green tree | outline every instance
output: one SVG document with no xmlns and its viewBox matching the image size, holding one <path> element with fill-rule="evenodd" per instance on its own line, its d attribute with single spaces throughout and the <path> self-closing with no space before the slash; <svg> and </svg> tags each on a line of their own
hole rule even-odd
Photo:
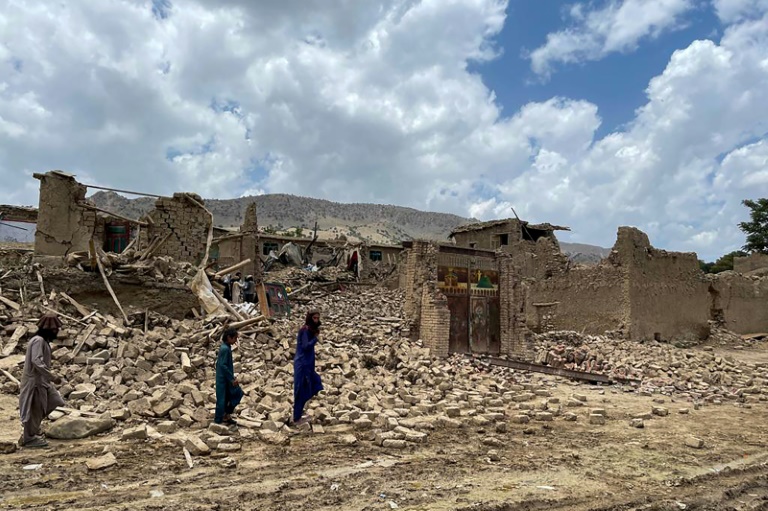
<svg viewBox="0 0 768 511">
<path fill-rule="evenodd" d="M 733 263 L 734 257 L 742 257 L 748 255 L 743 251 L 734 251 L 720 257 L 718 260 L 713 263 L 703 263 L 710 265 L 708 272 L 714 274 L 729 270 L 733 270 Z"/>
<path fill-rule="evenodd" d="M 700 268 L 704 273 L 711 273 L 711 268 L 713 267 L 714 263 L 710 262 L 706 262 L 702 260 L 698 260 Z"/>
<path fill-rule="evenodd" d="M 295 231 L 295 237 L 303 237 L 303 229 L 300 227 L 296 227 L 294 233 Z"/>
<path fill-rule="evenodd" d="M 742 204 L 749 208 L 751 221 L 739 223 L 739 228 L 746 234 L 747 243 L 742 247 L 749 252 L 757 252 L 768 253 L 768 199 L 764 198 L 760 198 L 755 201 L 751 200 L 743 200 Z"/>
</svg>

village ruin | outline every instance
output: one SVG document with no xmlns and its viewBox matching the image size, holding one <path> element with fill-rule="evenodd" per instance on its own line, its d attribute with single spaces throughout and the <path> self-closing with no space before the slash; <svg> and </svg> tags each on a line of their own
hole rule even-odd
<svg viewBox="0 0 768 511">
<path fill-rule="evenodd" d="M 199 194 L 179 192 L 170 197 L 149 194 L 155 207 L 137 219 L 101 208 L 86 199 L 91 186 L 62 171 L 33 174 L 40 184 L 39 207 L 0 206 L 0 325 L 0 396 L 15 407 L 25 343 L 32 336 L 35 318 L 48 311 L 58 311 L 66 325 L 54 354 L 68 406 L 53 413 L 47 432 L 54 439 L 110 438 L 120 446 L 95 453 L 82 443 L 86 474 L 103 474 L 103 485 L 121 485 L 120 466 L 131 480 L 143 478 L 140 459 L 159 449 L 174 475 L 219 470 L 237 473 L 256 443 L 275 461 L 295 448 L 310 458 L 314 439 L 333 438 L 325 455 L 336 465 L 335 449 L 364 449 L 372 467 L 397 465 L 401 456 L 431 451 L 421 470 L 448 455 L 463 472 L 448 490 L 453 505 L 464 502 L 458 480 L 506 463 L 519 488 L 548 492 L 559 483 L 522 484 L 521 442 L 528 442 L 536 463 L 572 464 L 577 457 L 552 460 L 553 444 L 572 443 L 575 454 L 584 436 L 595 442 L 583 455 L 594 456 L 603 440 L 624 446 L 632 457 L 671 441 L 685 453 L 711 450 L 707 464 L 735 454 L 761 457 L 766 434 L 755 429 L 744 446 L 727 436 L 733 408 L 747 420 L 760 422 L 768 396 L 768 364 L 762 344 L 768 336 L 768 255 L 756 254 L 734 260 L 734 270 L 715 275 L 702 273 L 696 255 L 653 248 L 647 235 L 634 227 L 619 227 L 611 253 L 596 265 L 576 264 L 561 252 L 556 233 L 569 227 L 510 218 L 457 226 L 445 240 L 403 240 L 399 246 L 270 234 L 260 229 L 255 201 L 247 207 L 240 227 L 218 226 Z M 313 307 L 323 310 L 325 327 L 319 365 L 328 390 L 310 407 L 313 425 L 295 432 L 284 420 L 291 400 L 291 363 L 295 330 L 303 313 Z M 237 365 L 247 397 L 236 432 L 212 423 L 212 354 L 224 328 L 235 325 L 242 333 Z M 258 303 L 234 304 L 223 298 L 222 276 L 237 271 L 255 278 Z M 379 500 L 391 508 L 431 509 L 426 491 L 407 490 L 406 474 L 396 471 L 393 496 Z M 8 472 L 7 495 L 0 504 L 25 509 L 30 479 Z M 105 492 L 95 499 L 104 507 L 125 499 L 149 507 L 145 498 Z M 354 489 L 338 494 L 358 505 L 367 485 L 343 479 Z M 25 454 L 0 436 L 0 455 L 19 462 Z M 664 421 L 687 433 L 673 440 L 656 426 Z M 42 506 L 63 501 L 57 493 L 41 491 Z M 585 496 L 575 484 L 563 506 Z M 472 479 L 487 495 L 493 484 Z M 308 501 L 321 508 L 326 500 L 314 494 Z M 670 461 L 648 461 L 658 471 Z M 683 423 L 696 415 L 702 424 Z M 50 463 L 43 453 L 33 462 Z"/>
</svg>

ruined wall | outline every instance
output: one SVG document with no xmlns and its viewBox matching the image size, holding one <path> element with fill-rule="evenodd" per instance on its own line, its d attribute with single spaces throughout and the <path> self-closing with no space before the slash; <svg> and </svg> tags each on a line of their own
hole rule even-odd
<svg viewBox="0 0 768 511">
<path fill-rule="evenodd" d="M 147 229 L 142 229 L 143 242 L 144 246 L 157 237 L 162 238 L 170 235 L 163 245 L 155 252 L 155 256 L 169 256 L 178 261 L 183 261 L 198 264 L 204 256 L 210 220 L 205 210 L 186 198 L 187 194 L 202 205 L 202 199 L 195 194 L 176 193 L 172 198 L 165 197 L 157 199 L 154 209 L 147 215 L 152 219 Z"/>
<path fill-rule="evenodd" d="M 554 238 L 541 237 L 535 242 L 523 240 L 516 241 L 502 248 L 504 252 L 510 254 L 517 272 L 524 278 L 546 279 L 559 274 L 566 272 L 569 266 L 568 257 L 561 252 L 559 245 Z"/>
<path fill-rule="evenodd" d="M 768 331 L 768 278 L 749 277 L 730 272 L 725 272 L 713 277 L 713 280 L 710 293 L 713 299 L 713 309 L 720 314 L 726 328 L 740 334 L 764 332 Z"/>
<path fill-rule="evenodd" d="M 42 256 L 64 256 L 71 252 L 88 250 L 90 240 L 93 235 L 97 222 L 96 213 L 78 206 L 78 202 L 85 200 L 87 188 L 76 181 L 72 176 L 56 171 L 52 171 L 44 174 L 33 174 L 35 178 L 40 180 L 40 191 L 37 224 L 35 235 L 35 254 Z"/>
<path fill-rule="evenodd" d="M 405 260 L 404 292 L 405 296 L 404 312 L 407 319 L 418 325 L 420 321 L 422 308 L 423 288 L 427 282 L 437 282 L 437 264 L 436 259 L 437 249 L 428 242 L 420 241 L 414 241 L 411 248 L 406 251 Z"/>
<path fill-rule="evenodd" d="M 710 318 L 711 299 L 708 291 L 709 285 L 699 266 L 696 253 L 667 252 L 652 247 L 646 234 L 635 228 L 620 226 L 616 243 L 614 247 L 623 266 L 627 267 L 629 274 L 631 311 L 630 326 L 630 338 L 637 339 L 689 340 L 706 338 L 709 334 L 708 322 Z"/>
<path fill-rule="evenodd" d="M 745 257 L 735 257 L 733 262 L 734 264 L 734 271 L 740 273 L 745 273 L 759 269 L 768 268 L 768 254 L 767 254 L 757 252 Z"/>
<path fill-rule="evenodd" d="M 601 334 L 606 331 L 629 326 L 630 318 L 630 304 L 627 271 L 619 265 L 606 261 L 597 266 L 589 267 L 577 267 L 549 278 L 537 279 L 530 282 L 525 304 L 526 323 L 529 328 L 536 332 L 559 330 L 576 330 L 591 334 Z"/>
<path fill-rule="evenodd" d="M 256 283 L 261 282 L 261 266 L 259 257 L 257 252 L 259 244 L 258 239 L 257 208 L 257 204 L 253 201 L 246 209 L 243 222 L 240 228 L 241 233 L 246 235 L 241 238 L 240 247 L 240 258 L 237 262 L 250 258 L 252 262 L 245 266 L 242 271 L 244 275 L 253 275 Z"/>
</svg>

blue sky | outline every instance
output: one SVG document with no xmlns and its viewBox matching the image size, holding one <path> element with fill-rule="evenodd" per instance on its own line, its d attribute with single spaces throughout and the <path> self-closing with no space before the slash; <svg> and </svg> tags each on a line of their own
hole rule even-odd
<svg viewBox="0 0 768 511">
<path fill-rule="evenodd" d="M 37 184 L 30 174 L 58 168 L 73 173 L 83 182 L 162 194 L 185 190 L 211 199 L 284 192 L 338 201 L 393 204 L 487 220 L 509 216 L 512 205 L 523 219 L 571 226 L 564 240 L 612 246 L 619 225 L 638 226 L 656 247 L 695 252 L 709 260 L 742 246 L 745 237 L 735 226 L 748 215 L 740 200 L 768 196 L 768 53 L 768 0 L 599 0 L 584 2 L 551 0 L 137 0 L 48 2 L 0 0 L 0 183 L 0 203 L 36 204 Z"/>
<path fill-rule="evenodd" d="M 665 69 L 673 52 L 686 46 L 696 39 L 719 38 L 723 26 L 713 10 L 703 5 L 691 12 L 686 18 L 686 27 L 646 41 L 634 51 L 609 55 L 599 61 L 560 65 L 549 80 L 542 79 L 531 70 L 530 61 L 525 58 L 526 53 L 544 44 L 547 34 L 560 30 L 569 25 L 568 8 L 577 2 L 570 0 L 511 0 L 507 9 L 507 19 L 503 29 L 494 41 L 502 50 L 501 56 L 489 62 L 471 63 L 469 69 L 480 74 L 488 87 L 494 91 L 506 115 L 513 115 L 521 105 L 531 101 L 545 101 L 554 96 L 586 100 L 598 106 L 602 123 L 597 133 L 598 138 L 620 128 L 633 120 L 635 110 L 647 101 L 645 90 L 650 80 Z M 609 2 L 603 1 L 592 4 L 601 7 Z"/>
</svg>

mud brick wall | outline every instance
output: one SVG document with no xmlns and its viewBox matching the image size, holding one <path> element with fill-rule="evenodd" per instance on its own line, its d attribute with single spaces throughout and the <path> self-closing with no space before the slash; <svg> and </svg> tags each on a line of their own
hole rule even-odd
<svg viewBox="0 0 768 511">
<path fill-rule="evenodd" d="M 630 339 L 694 340 L 706 338 L 709 334 L 709 325 L 711 302 L 708 282 L 701 270 L 695 253 L 666 252 L 652 247 L 646 234 L 635 228 L 620 226 L 615 247 L 622 265 L 628 269 L 630 301 L 631 305 Z"/>
<path fill-rule="evenodd" d="M 754 253 L 744 257 L 734 257 L 734 271 L 741 273 L 745 273 L 759 269 L 768 268 L 768 255 L 761 253 Z"/>
<path fill-rule="evenodd" d="M 600 334 L 623 326 L 628 327 L 630 320 L 630 304 L 627 272 L 623 267 L 606 262 L 597 266 L 572 268 L 566 273 L 558 274 L 550 278 L 538 279 L 530 282 L 525 309 L 527 327 L 536 332 L 559 330 L 576 330 L 591 334 Z"/>
<path fill-rule="evenodd" d="M 430 349 L 430 355 L 444 357 L 449 355 L 450 326 L 451 320 L 447 298 L 438 290 L 435 282 L 429 282 L 423 286 L 421 305 L 421 314 L 419 324 L 419 336 L 426 347 Z"/>
<path fill-rule="evenodd" d="M 156 237 L 162 238 L 169 234 L 171 235 L 155 254 L 157 256 L 169 256 L 178 261 L 184 261 L 197 264 L 201 261 L 204 255 L 210 219 L 207 213 L 201 208 L 186 198 L 183 193 L 176 193 L 172 198 L 164 197 L 157 200 L 154 208 L 148 215 L 153 222 L 146 230 L 148 235 L 144 240 L 146 244 Z M 202 204 L 202 199 L 194 194 L 187 194 Z"/>
<path fill-rule="evenodd" d="M 241 232 L 247 234 L 241 239 L 240 256 L 242 258 L 235 262 L 249 258 L 253 261 L 242 269 L 244 275 L 253 275 L 256 283 L 261 282 L 261 266 L 258 251 L 259 244 L 258 239 L 257 208 L 257 204 L 253 201 L 246 209 L 244 216 L 244 220 L 240 228 Z"/>
<path fill-rule="evenodd" d="M 406 250 L 405 256 L 405 265 L 404 290 L 405 298 L 404 311 L 407 319 L 418 325 L 420 320 L 424 285 L 428 282 L 436 282 L 437 278 L 437 248 L 432 246 L 429 242 L 419 241 L 414 241 L 412 248 Z"/>
<path fill-rule="evenodd" d="M 710 290 L 713 306 L 715 313 L 719 312 L 726 328 L 740 334 L 764 332 L 768 331 L 768 278 L 760 278 L 744 276 L 728 272 L 716 276 Z"/>
<path fill-rule="evenodd" d="M 34 174 L 34 177 L 40 180 L 40 190 L 37 223 L 35 235 L 35 254 L 41 256 L 64 256 L 71 252 L 89 250 L 89 241 L 94 234 L 97 223 L 97 217 L 94 211 L 84 209 L 77 204 L 85 199 L 87 188 L 72 177 L 58 172 L 48 172 L 44 174 Z"/>
</svg>

